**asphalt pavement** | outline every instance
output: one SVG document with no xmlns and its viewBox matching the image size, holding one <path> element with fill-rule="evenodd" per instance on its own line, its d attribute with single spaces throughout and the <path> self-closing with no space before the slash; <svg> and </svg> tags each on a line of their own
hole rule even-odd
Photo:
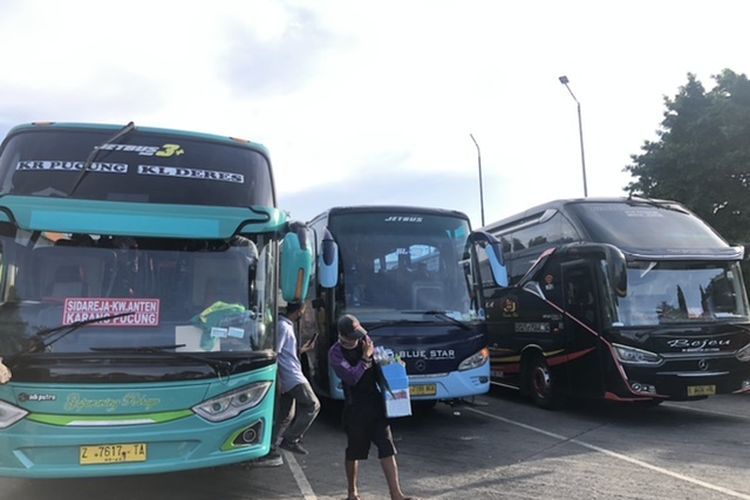
<svg viewBox="0 0 750 500">
<path fill-rule="evenodd" d="M 456 408 L 441 404 L 422 415 L 394 420 L 393 428 L 403 491 L 418 498 L 463 499 L 507 498 L 516 499 L 548 498 L 703 499 L 750 498 L 750 396 L 719 396 L 692 403 L 666 403 L 657 408 L 647 409 L 601 403 L 575 402 L 556 412 L 538 409 L 509 389 L 495 389 L 488 395 L 476 399 L 475 404 Z M 336 410 L 324 411 L 306 436 L 304 446 L 311 452 L 306 457 L 285 452 L 285 465 L 274 468 L 236 466 L 169 474 L 70 480 L 27 480 L 0 478 L 0 500 L 95 499 L 117 500 L 280 499 L 338 499 L 347 496 L 343 460 L 345 441 Z M 360 491 L 363 499 L 389 498 L 374 447 L 370 459 L 360 465 Z"/>
</svg>

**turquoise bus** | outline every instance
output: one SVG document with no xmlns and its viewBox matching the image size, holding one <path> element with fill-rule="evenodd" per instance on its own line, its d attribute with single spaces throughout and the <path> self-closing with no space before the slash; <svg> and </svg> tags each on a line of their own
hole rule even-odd
<svg viewBox="0 0 750 500">
<path fill-rule="evenodd" d="M 269 453 L 276 381 L 275 330 L 278 288 L 285 300 L 304 300 L 313 261 L 306 226 L 291 222 L 277 206 L 267 149 L 257 144 L 233 138 L 164 129 L 83 124 L 39 123 L 12 128 L 0 147 L 0 355 L 12 374 L 10 382 L 0 386 L 0 475 L 22 477 L 81 477 L 154 473 L 223 465 L 255 459 Z"/>
</svg>

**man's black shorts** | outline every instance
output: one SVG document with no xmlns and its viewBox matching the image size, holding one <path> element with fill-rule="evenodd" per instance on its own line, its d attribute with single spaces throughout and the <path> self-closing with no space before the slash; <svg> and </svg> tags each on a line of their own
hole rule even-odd
<svg viewBox="0 0 750 500">
<path fill-rule="evenodd" d="M 343 422 L 347 435 L 346 460 L 367 460 L 371 442 L 378 447 L 378 458 L 382 459 L 397 454 L 393 441 L 391 431 L 386 418 L 382 400 L 377 400 L 351 403 L 345 406 Z"/>
</svg>

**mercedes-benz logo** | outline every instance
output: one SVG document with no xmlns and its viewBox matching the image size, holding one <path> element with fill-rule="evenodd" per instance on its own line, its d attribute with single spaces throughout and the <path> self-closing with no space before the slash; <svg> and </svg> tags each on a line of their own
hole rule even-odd
<svg viewBox="0 0 750 500">
<path fill-rule="evenodd" d="M 703 371 L 705 371 L 709 368 L 707 360 L 703 359 L 702 359 L 698 361 L 698 368 Z"/>
<path fill-rule="evenodd" d="M 420 372 L 424 372 L 427 368 L 427 364 L 425 360 L 424 359 L 420 359 L 415 362 L 415 366 L 416 370 Z"/>
</svg>

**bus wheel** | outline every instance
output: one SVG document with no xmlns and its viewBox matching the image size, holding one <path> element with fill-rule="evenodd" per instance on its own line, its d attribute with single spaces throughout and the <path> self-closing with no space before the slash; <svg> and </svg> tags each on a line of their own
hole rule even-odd
<svg viewBox="0 0 750 500">
<path fill-rule="evenodd" d="M 553 377 L 552 373 L 544 357 L 536 353 L 529 361 L 526 372 L 526 388 L 532 400 L 537 406 L 548 409 L 555 409 L 559 407 L 561 403 L 557 382 Z"/>
</svg>

